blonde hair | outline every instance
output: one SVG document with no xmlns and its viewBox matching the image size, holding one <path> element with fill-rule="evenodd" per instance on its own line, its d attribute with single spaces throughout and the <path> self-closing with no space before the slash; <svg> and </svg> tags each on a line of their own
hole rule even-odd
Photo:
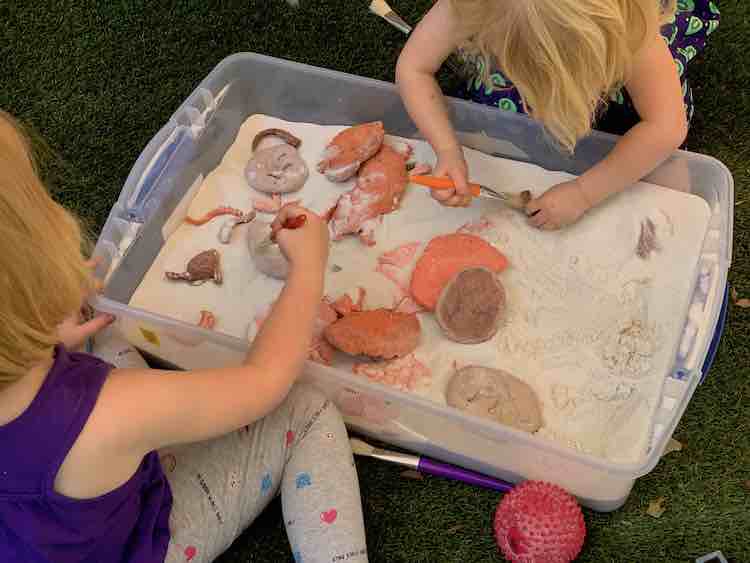
<svg viewBox="0 0 750 563">
<path fill-rule="evenodd" d="M 93 288 L 93 278 L 82 253 L 84 240 L 79 222 L 51 198 L 40 179 L 32 153 L 30 140 L 18 123 L 8 113 L 0 112 L 0 384 L 15 381 L 26 373 L 35 364 L 49 356 L 58 339 L 57 326 L 79 310 L 86 295 Z"/>
<path fill-rule="evenodd" d="M 660 4 L 658 0 L 451 0 L 461 33 L 471 38 L 467 49 L 479 54 L 484 61 L 480 69 L 489 85 L 489 67 L 494 63 L 516 86 L 530 115 L 541 122 L 562 147 L 572 152 L 576 142 L 591 131 L 593 118 L 612 92 L 627 81 L 635 55 L 645 42 L 657 32 L 659 23 L 674 13 L 674 0 L 666 0 Z"/>
</svg>

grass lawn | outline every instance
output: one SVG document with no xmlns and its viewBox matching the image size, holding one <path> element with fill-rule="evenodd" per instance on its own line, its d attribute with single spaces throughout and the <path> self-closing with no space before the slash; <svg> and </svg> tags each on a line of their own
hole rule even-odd
<svg viewBox="0 0 750 563">
<path fill-rule="evenodd" d="M 101 226 L 139 152 L 185 98 L 221 59 L 235 52 L 252 51 L 375 78 L 393 80 L 394 65 L 405 37 L 365 11 L 367 2 L 358 0 L 303 0 L 300 10 L 289 9 L 282 0 L 249 0 L 215 3 L 194 0 L 179 2 L 61 0 L 57 2 L 7 0 L 0 4 L 0 106 L 35 128 L 62 158 L 46 167 L 59 199 L 89 220 L 94 233 Z M 589 535 L 580 562 L 687 562 L 716 549 L 737 563 L 750 563 L 750 355 L 742 340 L 750 333 L 750 309 L 730 307 L 726 329 L 713 369 L 694 397 L 675 434 L 686 448 L 665 458 L 652 473 L 638 480 L 626 506 L 613 514 L 585 513 Z M 372 562 L 501 562 L 493 544 L 491 522 L 498 495 L 439 479 L 409 480 L 400 476 L 401 468 L 360 459 L 358 467 L 367 522 L 369 548 Z M 745 228 L 750 220 L 750 43 L 750 4 L 737 0 L 721 0 L 722 24 L 709 42 L 708 51 L 688 67 L 698 108 L 689 140 L 690 150 L 709 154 L 723 161 L 734 174 L 736 197 L 734 256 L 730 282 L 740 295 L 750 297 L 750 239 Z M 222 563 L 291 561 L 278 501 L 219 559 Z M 416 22 L 430 0 L 395 0 L 390 3 L 407 21 Z M 667 497 L 666 512 L 659 520 L 645 515 L 648 502 L 660 496 Z"/>
</svg>

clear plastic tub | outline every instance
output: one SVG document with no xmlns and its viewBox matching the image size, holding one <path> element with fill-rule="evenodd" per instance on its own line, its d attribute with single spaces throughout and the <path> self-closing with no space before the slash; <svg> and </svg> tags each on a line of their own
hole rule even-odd
<svg viewBox="0 0 750 563">
<path fill-rule="evenodd" d="M 208 75 L 148 144 L 133 167 L 97 243 L 96 254 L 104 258 L 99 274 L 108 278 L 108 287 L 96 306 L 117 316 L 119 327 L 139 349 L 174 366 L 189 369 L 242 361 L 248 343 L 126 305 L 172 230 L 167 220 L 186 192 L 214 169 L 234 141 L 241 123 L 252 114 L 261 113 L 287 120 L 333 125 L 382 120 L 389 133 L 406 137 L 420 137 L 401 103 L 395 85 L 244 52 L 226 58 Z M 663 397 L 653 426 L 650 451 L 636 464 L 618 464 L 584 454 L 500 425 L 466 415 L 423 398 L 374 384 L 338 370 L 310 363 L 304 377 L 325 391 L 342 409 L 350 428 L 366 435 L 464 467 L 512 481 L 542 479 L 557 483 L 576 495 L 584 505 L 598 511 L 612 511 L 625 503 L 635 479 L 653 470 L 712 358 L 723 326 L 727 276 L 732 251 L 733 179 L 725 166 L 714 158 L 679 150 L 646 180 L 652 183 L 698 195 L 707 201 L 713 213 L 701 253 L 691 306 L 685 312 L 685 330 L 670 373 L 664 373 Z M 464 144 L 490 154 L 538 164 L 548 169 L 580 174 L 606 155 L 617 140 L 614 136 L 596 133 L 580 143 L 573 158 L 560 154 L 551 144 L 539 126 L 528 118 L 459 100 L 450 100 L 451 116 Z"/>
</svg>

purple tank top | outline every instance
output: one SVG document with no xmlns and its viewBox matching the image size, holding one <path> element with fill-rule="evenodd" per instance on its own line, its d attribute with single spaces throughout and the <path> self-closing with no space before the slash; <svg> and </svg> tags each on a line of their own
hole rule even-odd
<svg viewBox="0 0 750 563">
<path fill-rule="evenodd" d="M 87 421 L 111 366 L 92 356 L 68 352 L 61 345 L 55 349 L 55 361 L 37 395 L 25 412 L 6 425 L 0 427 L 0 562 L 61 563 L 151 563 L 164 561 L 170 537 L 168 524 L 173 497 L 155 451 L 146 455 L 135 474 L 122 486 L 102 496 L 87 500 L 71 499 L 53 491 L 54 481 L 61 465 Z"/>
</svg>

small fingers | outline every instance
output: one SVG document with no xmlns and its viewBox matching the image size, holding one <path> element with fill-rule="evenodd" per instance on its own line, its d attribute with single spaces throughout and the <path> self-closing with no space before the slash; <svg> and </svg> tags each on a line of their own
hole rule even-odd
<svg viewBox="0 0 750 563">
<path fill-rule="evenodd" d="M 537 214 L 541 210 L 541 206 L 538 199 L 531 199 L 526 205 L 525 209 L 527 216 L 531 217 Z"/>
<path fill-rule="evenodd" d="M 298 205 L 292 203 L 282 206 L 271 224 L 271 228 L 274 232 L 282 228 L 283 224 L 289 219 L 297 216 L 305 212 L 304 208 Z"/>
<path fill-rule="evenodd" d="M 540 228 L 543 230 L 550 231 L 559 229 L 561 227 L 553 220 L 548 219 Z"/>
<path fill-rule="evenodd" d="M 432 189 L 431 192 L 431 196 L 436 200 L 441 203 L 446 204 L 445 202 L 451 199 L 455 194 L 455 190 L 451 189 Z"/>
<path fill-rule="evenodd" d="M 89 338 L 105 328 L 114 322 L 115 317 L 109 314 L 103 314 L 93 318 L 93 319 L 83 323 L 70 330 L 66 337 L 66 345 L 70 345 L 71 349 L 79 345 Z"/>
<path fill-rule="evenodd" d="M 544 210 L 536 210 L 532 216 L 530 216 L 528 220 L 531 225 L 538 228 L 542 227 L 548 222 L 549 218 L 548 213 Z"/>
</svg>

